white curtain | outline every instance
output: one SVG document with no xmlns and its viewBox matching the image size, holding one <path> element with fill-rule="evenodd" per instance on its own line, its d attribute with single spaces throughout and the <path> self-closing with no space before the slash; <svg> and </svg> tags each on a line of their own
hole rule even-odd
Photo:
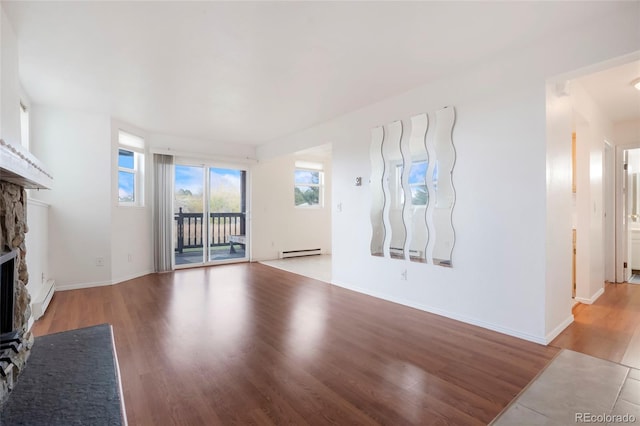
<svg viewBox="0 0 640 426">
<path fill-rule="evenodd" d="M 173 215 L 172 206 L 174 171 L 174 161 L 173 156 L 160 154 L 153 154 L 153 229 L 154 251 L 154 267 L 156 272 L 164 272 L 173 270 L 173 250 L 172 241 Z"/>
</svg>

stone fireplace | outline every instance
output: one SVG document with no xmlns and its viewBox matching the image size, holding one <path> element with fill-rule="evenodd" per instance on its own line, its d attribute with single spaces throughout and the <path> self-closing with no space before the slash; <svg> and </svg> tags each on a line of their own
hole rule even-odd
<svg viewBox="0 0 640 426">
<path fill-rule="evenodd" d="M 6 396 L 24 365 L 28 357 L 33 341 L 33 336 L 27 328 L 29 319 L 31 315 L 30 304 L 30 298 L 26 286 L 28 279 L 26 260 L 26 248 L 24 242 L 27 229 L 25 210 L 26 198 L 24 189 L 16 184 L 0 181 L 0 246 L 5 258 L 10 253 L 15 257 L 4 264 L 10 264 L 10 267 L 4 266 L 2 279 L 8 281 L 5 277 L 5 272 L 9 273 L 9 268 L 13 268 L 16 276 L 11 276 L 12 283 L 3 283 L 2 305 L 6 310 L 11 308 L 12 312 L 0 312 L 0 316 L 11 315 L 13 320 L 11 326 L 12 330 L 2 329 L 0 345 L 0 399 Z M 3 299 L 13 296 L 13 303 Z M 2 325 L 8 328 L 8 323 Z M 9 292 L 8 285 L 12 287 Z"/>
<path fill-rule="evenodd" d="M 0 404 L 5 400 L 26 364 L 34 339 L 29 327 L 29 320 L 31 316 L 30 297 L 26 286 L 29 278 L 27 270 L 26 256 L 25 235 L 28 230 L 26 215 L 27 198 L 25 188 L 50 188 L 51 177 L 44 169 L 37 159 L 22 147 L 9 144 L 0 139 L 0 282 L 0 309 L 4 310 L 0 315 Z"/>
</svg>

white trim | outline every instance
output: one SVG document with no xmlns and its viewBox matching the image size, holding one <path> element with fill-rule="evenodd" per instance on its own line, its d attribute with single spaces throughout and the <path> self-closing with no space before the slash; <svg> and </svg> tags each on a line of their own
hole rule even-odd
<svg viewBox="0 0 640 426">
<path fill-rule="evenodd" d="M 572 323 L 574 322 L 574 317 L 571 313 L 568 317 L 555 328 L 550 332 L 548 332 L 545 338 L 546 342 L 546 346 L 547 345 L 552 341 L 565 329 Z"/>
<path fill-rule="evenodd" d="M 346 289 L 351 290 L 377 298 L 410 307 L 458 321 L 490 330 L 543 345 L 547 345 L 546 337 L 533 335 L 490 323 L 466 316 L 429 306 L 424 305 L 398 298 L 393 298 L 378 292 L 374 292 L 359 287 L 351 286 L 332 279 L 332 284 Z"/>
<path fill-rule="evenodd" d="M 98 287 L 105 286 L 114 285 L 133 279 L 148 275 L 155 272 L 150 270 L 145 270 L 145 271 L 137 273 L 114 279 L 110 281 L 103 281 L 83 283 L 62 284 L 60 285 L 56 284 L 56 291 L 63 291 L 79 289 Z"/>
<path fill-rule="evenodd" d="M 217 164 L 222 163 L 231 167 L 237 165 L 258 164 L 258 159 L 247 157 L 238 157 L 220 156 L 212 154 L 193 152 L 174 150 L 170 148 L 149 148 L 148 151 L 152 154 L 159 154 L 170 155 L 178 158 L 191 160 L 192 159 L 198 159 L 199 164 L 213 164 L 213 167 L 218 167 Z"/>
<path fill-rule="evenodd" d="M 50 204 L 47 203 L 40 200 L 28 197 L 27 200 L 28 204 L 31 204 L 36 206 L 40 206 L 48 208 L 50 207 Z"/>
<path fill-rule="evenodd" d="M 145 276 L 154 273 L 154 271 L 150 269 L 149 269 L 142 272 L 126 275 L 122 277 L 112 279 L 112 283 L 113 285 L 117 284 L 137 278 Z"/>
<path fill-rule="evenodd" d="M 97 282 L 81 283 L 68 284 L 56 285 L 56 291 L 63 291 L 79 289 L 96 287 L 112 285 L 112 281 L 101 281 Z"/>
<path fill-rule="evenodd" d="M 582 303 L 587 304 L 593 304 L 604 292 L 604 287 L 598 290 L 594 295 L 589 298 L 585 298 L 575 297 L 575 300 Z"/>
<path fill-rule="evenodd" d="M 145 149 L 145 138 L 142 137 L 121 129 L 118 129 L 118 144 L 123 147 L 130 151 L 141 153 L 144 153 Z"/>
</svg>

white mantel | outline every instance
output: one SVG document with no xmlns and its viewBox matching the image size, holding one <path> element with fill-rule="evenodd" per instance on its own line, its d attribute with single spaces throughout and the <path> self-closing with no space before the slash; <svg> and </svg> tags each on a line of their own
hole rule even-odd
<svg viewBox="0 0 640 426">
<path fill-rule="evenodd" d="M 14 145 L 0 139 L 0 180 L 11 182 L 29 189 L 51 189 L 53 178 L 46 170 L 40 161 L 32 154 L 20 145 Z"/>
</svg>

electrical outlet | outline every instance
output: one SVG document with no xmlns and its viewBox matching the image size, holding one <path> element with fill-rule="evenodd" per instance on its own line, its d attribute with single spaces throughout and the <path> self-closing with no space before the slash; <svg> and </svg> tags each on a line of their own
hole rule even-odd
<svg viewBox="0 0 640 426">
<path fill-rule="evenodd" d="M 100 267 L 104 266 L 104 258 L 102 257 L 97 257 L 95 260 L 95 262 L 96 266 Z"/>
<path fill-rule="evenodd" d="M 132 254 L 129 253 L 128 256 L 128 261 L 129 263 L 133 261 L 133 257 Z"/>
<path fill-rule="evenodd" d="M 44 271 L 41 275 L 41 282 L 44 283 L 45 281 L 45 276 Z"/>
<path fill-rule="evenodd" d="M 406 269 L 401 273 L 401 280 L 406 281 L 408 278 L 408 273 Z"/>
</svg>

